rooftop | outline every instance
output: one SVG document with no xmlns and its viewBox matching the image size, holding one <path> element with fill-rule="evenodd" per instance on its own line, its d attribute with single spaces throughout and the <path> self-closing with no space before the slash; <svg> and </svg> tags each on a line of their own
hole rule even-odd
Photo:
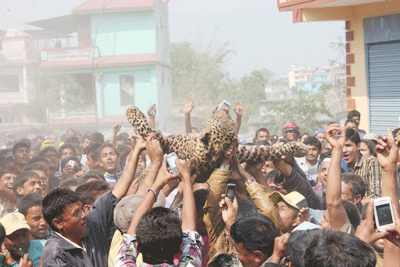
<svg viewBox="0 0 400 267">
<path fill-rule="evenodd" d="M 138 11 L 153 10 L 153 0 L 88 0 L 80 5 L 72 9 L 72 13 L 77 14 L 99 13 L 104 11 L 105 12 L 119 12 L 134 11 Z"/>
</svg>

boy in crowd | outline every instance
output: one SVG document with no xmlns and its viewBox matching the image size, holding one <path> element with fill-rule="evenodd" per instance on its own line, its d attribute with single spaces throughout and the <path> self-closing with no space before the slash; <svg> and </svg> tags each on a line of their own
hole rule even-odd
<svg viewBox="0 0 400 267">
<path fill-rule="evenodd" d="M 20 199 L 24 196 L 29 194 L 32 193 L 37 193 L 42 194 L 42 188 L 40 176 L 35 172 L 31 171 L 27 171 L 19 174 L 14 180 L 13 186 L 13 190 L 17 198 Z"/>
<path fill-rule="evenodd" d="M 20 171 L 22 171 L 27 164 L 30 159 L 30 147 L 27 143 L 23 142 L 17 142 L 13 147 L 12 151 L 12 155 L 13 165 Z"/>
<path fill-rule="evenodd" d="M 18 208 L 19 212 L 24 215 L 27 222 L 31 230 L 30 233 L 30 239 L 33 240 L 37 239 L 39 240 L 43 240 L 47 239 L 49 227 L 47 223 L 44 218 L 42 211 L 42 202 L 43 198 L 40 194 L 36 193 L 32 193 L 23 197 L 19 203 Z"/>
<path fill-rule="evenodd" d="M 98 150 L 99 158 L 99 163 L 101 167 L 105 169 L 106 173 L 105 174 L 106 181 L 112 186 L 119 180 L 123 172 L 119 170 L 119 155 L 115 148 L 112 144 L 108 143 L 104 143 Z"/>
</svg>

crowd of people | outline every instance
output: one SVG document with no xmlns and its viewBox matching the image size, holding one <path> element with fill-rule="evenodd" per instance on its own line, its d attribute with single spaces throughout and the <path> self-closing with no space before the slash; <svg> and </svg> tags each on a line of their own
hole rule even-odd
<svg viewBox="0 0 400 267">
<path fill-rule="evenodd" d="M 238 144 L 233 143 L 221 151 L 222 159 L 209 177 L 197 177 L 192 173 L 194 162 L 175 161 L 179 174 L 170 171 L 156 134 L 150 134 L 145 140 L 139 136 L 120 133 L 121 125 L 114 125 L 111 140 L 105 140 L 101 132 L 82 133 L 70 128 L 58 144 L 53 136 L 40 136 L 35 130 L 25 138 L 7 140 L 5 149 L 0 152 L 0 261 L 3 266 L 41 266 L 45 267 L 62 266 L 109 267 L 136 266 L 260 266 L 329 267 L 400 266 L 400 225 L 398 183 L 400 127 L 381 136 L 358 129 L 361 114 L 355 110 L 348 113 L 348 118 L 342 128 L 335 121 L 323 125 L 312 134 L 303 133 L 296 122 L 284 124 L 281 137 L 270 134 L 267 126 L 257 130 L 253 140 L 249 142 L 239 133 L 243 111 L 241 104 L 236 100 L 234 110 L 236 117 L 236 131 L 242 145 L 279 147 L 288 142 L 303 142 L 308 148 L 309 154 L 301 159 L 286 155 L 271 161 L 240 163 L 237 156 Z M 395 223 L 381 231 L 377 230 L 373 212 L 374 199 L 384 196 L 391 197 Z M 196 134 L 200 131 L 192 126 L 190 117 L 194 104 L 193 99 L 189 97 L 184 106 L 186 134 Z M 155 128 L 155 110 L 148 110 L 148 119 L 151 127 Z M 228 184 L 235 187 L 234 197 L 226 194 Z"/>
</svg>

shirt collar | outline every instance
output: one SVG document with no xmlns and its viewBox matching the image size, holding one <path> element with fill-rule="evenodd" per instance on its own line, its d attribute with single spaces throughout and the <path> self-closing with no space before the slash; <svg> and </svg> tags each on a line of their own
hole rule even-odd
<svg viewBox="0 0 400 267">
<path fill-rule="evenodd" d="M 60 234 L 56 232 L 52 232 L 59 237 L 60 237 L 66 241 L 70 244 L 75 248 L 78 248 L 84 250 L 86 253 L 86 249 L 83 243 L 82 242 L 83 246 L 82 247 L 77 244 L 74 242 L 66 238 Z"/>
</svg>

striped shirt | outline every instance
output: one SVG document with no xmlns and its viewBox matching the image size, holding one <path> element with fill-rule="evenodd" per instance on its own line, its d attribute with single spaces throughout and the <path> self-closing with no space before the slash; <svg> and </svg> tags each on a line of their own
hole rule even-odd
<svg viewBox="0 0 400 267">
<path fill-rule="evenodd" d="M 377 158 L 373 156 L 366 157 L 361 154 L 357 162 L 354 167 L 354 170 L 350 170 L 354 173 L 360 175 L 364 182 L 366 186 L 366 192 L 364 197 L 375 198 L 381 196 L 382 191 L 381 187 L 382 183 L 382 169 L 378 162 Z"/>
</svg>

